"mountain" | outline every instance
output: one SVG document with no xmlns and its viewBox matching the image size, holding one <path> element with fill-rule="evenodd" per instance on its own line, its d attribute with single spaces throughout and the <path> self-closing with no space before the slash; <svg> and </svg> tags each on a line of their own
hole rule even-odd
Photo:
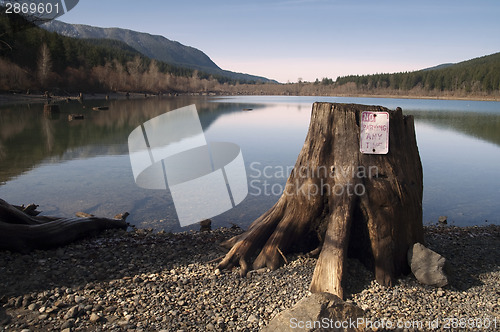
<svg viewBox="0 0 500 332">
<path fill-rule="evenodd" d="M 108 39 L 122 41 L 131 47 L 147 57 L 173 65 L 194 69 L 205 72 L 209 74 L 223 76 L 242 81 L 260 81 L 267 82 L 272 80 L 262 77 L 223 70 L 218 66 L 204 53 L 200 50 L 168 39 L 162 36 L 139 32 L 126 29 L 116 28 L 103 28 L 86 25 L 76 24 L 70 24 L 54 20 L 40 26 L 49 31 L 73 38 L 98 40 L 96 39 Z"/>
<path fill-rule="evenodd" d="M 365 90 L 388 89 L 407 91 L 415 88 L 430 91 L 452 91 L 460 92 L 464 94 L 477 93 L 489 94 L 500 91 L 500 52 L 453 64 L 445 64 L 429 68 L 411 72 L 405 72 L 389 74 L 355 75 L 346 76 L 337 78 L 336 83 L 338 87 L 347 83 L 355 83 L 357 87 Z"/>
<path fill-rule="evenodd" d="M 455 65 L 455 63 L 444 63 L 446 64 L 442 64 L 435 66 L 423 69 L 422 69 L 423 71 L 434 70 L 444 69 L 449 67 Z"/>
<path fill-rule="evenodd" d="M 115 28 L 102 28 L 78 24 L 69 24 L 58 21 L 51 21 L 41 26 L 41 27 L 49 31 L 73 38 L 88 39 L 109 39 L 121 41 L 148 57 L 171 64 L 189 67 L 193 66 L 201 68 L 220 69 L 208 56 L 201 51 L 195 48 L 183 45 L 178 42 L 170 40 L 162 36 L 147 34 L 125 29 Z"/>
</svg>

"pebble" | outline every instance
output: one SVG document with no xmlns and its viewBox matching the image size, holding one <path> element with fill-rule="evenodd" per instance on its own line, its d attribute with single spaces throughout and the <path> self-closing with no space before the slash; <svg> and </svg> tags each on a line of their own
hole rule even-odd
<svg viewBox="0 0 500 332">
<path fill-rule="evenodd" d="M 70 319 L 66 320 L 66 321 L 62 323 L 61 328 L 61 329 L 65 329 L 73 327 L 75 323 L 75 320 L 73 319 Z"/>
<path fill-rule="evenodd" d="M 101 318 L 101 317 L 95 313 L 92 313 L 89 319 L 90 322 L 93 323 L 97 322 L 102 319 Z"/>
<path fill-rule="evenodd" d="M 28 305 L 28 310 L 33 311 L 37 310 L 39 307 L 40 306 L 35 303 L 31 303 L 33 304 Z"/>
<path fill-rule="evenodd" d="M 64 319 L 67 320 L 71 318 L 76 318 L 78 316 L 79 312 L 79 306 L 74 306 L 70 308 L 64 316 Z"/>
<path fill-rule="evenodd" d="M 259 320 L 259 318 L 253 314 L 252 314 L 248 317 L 247 321 L 251 323 L 256 322 L 260 321 Z"/>
<path fill-rule="evenodd" d="M 10 318 L 2 331 L 50 331 L 196 331 L 201 330 L 224 331 L 258 331 L 281 311 L 291 307 L 308 293 L 316 259 L 298 255 L 287 255 L 288 263 L 274 272 L 265 268 L 250 272 L 246 278 L 239 277 L 239 269 L 216 271 L 217 263 L 206 263 L 223 255 L 225 251 L 217 245 L 223 240 L 240 233 L 241 230 L 224 228 L 207 232 L 153 233 L 148 229 L 137 232 L 106 232 L 100 236 L 54 250 L 36 251 L 28 255 L 0 251 L 0 294 L 5 294 L 2 301 L 6 313 Z M 442 319 L 447 318 L 470 318 L 495 320 L 500 324 L 500 256 L 500 226 L 462 228 L 448 227 L 425 227 L 427 247 L 447 257 L 453 271 L 450 285 L 440 289 L 419 284 L 412 275 L 401 277 L 392 288 L 383 287 L 374 281 L 373 273 L 356 260 L 348 259 L 345 270 L 345 298 L 365 310 L 365 318 L 372 321 L 413 322 L 430 322 L 441 318 L 438 330 L 446 331 Z M 401 331 L 417 331 L 419 328 L 402 328 Z"/>
</svg>

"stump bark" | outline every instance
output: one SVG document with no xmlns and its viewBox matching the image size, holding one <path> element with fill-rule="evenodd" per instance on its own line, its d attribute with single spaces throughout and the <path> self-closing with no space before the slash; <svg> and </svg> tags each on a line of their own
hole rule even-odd
<svg viewBox="0 0 500 332">
<path fill-rule="evenodd" d="M 295 250 L 314 249 L 320 253 L 310 287 L 312 293 L 327 292 L 343 298 L 343 269 L 347 254 L 360 259 L 367 267 L 374 270 L 376 279 L 382 285 L 391 286 L 396 277 L 403 273 L 408 273 L 407 251 L 415 242 L 423 242 L 422 205 L 422 168 L 415 136 L 413 116 L 403 116 L 401 109 L 392 110 L 379 106 L 348 104 L 314 103 L 307 137 L 282 195 L 275 205 L 252 223 L 246 232 L 223 243 L 230 250 L 219 264 L 219 268 L 241 267 L 240 274 L 244 277 L 250 268 L 250 261 L 254 269 L 265 267 L 276 269 L 283 263 L 285 254 Z M 364 154 L 360 152 L 360 129 L 362 111 L 389 112 L 389 154 Z"/>
<path fill-rule="evenodd" d="M 45 249 L 65 245 L 80 239 L 97 233 L 107 229 L 127 229 L 128 225 L 125 219 L 115 219 L 94 217 L 78 218 L 62 218 L 46 216 L 38 216 L 32 205 L 24 209 L 11 205 L 0 198 L 0 250 L 7 250 L 24 252 L 28 252 L 34 249 Z"/>
</svg>

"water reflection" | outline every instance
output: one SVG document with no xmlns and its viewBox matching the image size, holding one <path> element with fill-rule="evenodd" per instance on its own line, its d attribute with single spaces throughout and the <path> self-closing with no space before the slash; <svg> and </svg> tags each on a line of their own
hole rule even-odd
<svg viewBox="0 0 500 332">
<path fill-rule="evenodd" d="M 43 115 L 43 104 L 21 104 L 0 107 L 0 183 L 4 183 L 13 178 L 35 167 L 48 159 L 52 161 L 82 159 L 98 156 L 121 155 L 128 153 L 127 138 L 131 131 L 144 122 L 168 111 L 192 104 L 196 104 L 203 128 L 208 128 L 222 114 L 241 111 L 242 107 L 248 107 L 248 105 L 211 103 L 208 99 L 178 97 L 176 98 L 153 98 L 141 100 L 89 101 L 82 104 L 75 101 L 70 103 L 60 103 L 61 113 L 56 117 Z M 82 121 L 68 121 L 68 115 L 74 113 L 83 114 L 86 119 Z M 110 111 L 93 111 L 92 107 L 104 105 L 109 106 Z M 263 106 L 250 105 L 255 109 Z"/>
<path fill-rule="evenodd" d="M 261 170 L 267 166 L 272 168 L 293 166 L 303 144 L 307 131 L 312 103 L 316 101 L 344 102 L 382 105 L 391 108 L 402 107 L 405 114 L 413 114 L 416 119 L 417 139 L 424 169 L 424 222 L 435 221 L 439 215 L 448 215 L 449 219 L 459 225 L 499 222 L 500 209 L 496 201 L 500 194 L 500 180 L 496 175 L 500 162 L 500 102 L 484 102 L 367 98 L 299 97 L 238 97 L 213 99 L 196 97 L 165 97 L 140 100 L 92 101 L 62 103 L 60 117 L 50 118 L 43 115 L 43 105 L 17 105 L 0 107 L 0 197 L 16 204 L 35 202 L 48 214 L 68 216 L 80 210 L 99 215 L 110 216 L 123 211 L 131 212 L 130 221 L 142 227 L 150 226 L 175 231 L 181 231 L 169 192 L 142 189 L 136 186 L 132 173 L 127 144 L 128 135 L 144 122 L 168 111 L 192 104 L 196 105 L 207 140 L 233 142 L 241 147 L 249 180 L 263 180 L 264 175 L 251 170 L 251 164 L 257 162 Z M 214 219 L 216 226 L 235 223 L 245 227 L 274 204 L 280 194 L 250 195 L 257 190 L 249 184 L 249 194 L 242 204 Z M 266 181 L 269 186 L 285 184 L 286 176 L 274 175 Z M 67 116 L 72 113 L 84 114 L 85 120 L 69 122 Z M 92 106 L 109 106 L 109 111 L 92 111 Z"/>
<path fill-rule="evenodd" d="M 416 121 L 428 124 L 437 127 L 451 130 L 489 142 L 493 143 L 500 146 L 500 110 L 498 114 L 471 112 L 441 111 L 443 112 L 421 111 L 413 111 Z"/>
</svg>

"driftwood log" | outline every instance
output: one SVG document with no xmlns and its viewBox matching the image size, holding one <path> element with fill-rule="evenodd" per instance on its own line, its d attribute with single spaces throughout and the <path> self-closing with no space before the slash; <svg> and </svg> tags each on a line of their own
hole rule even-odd
<svg viewBox="0 0 500 332">
<path fill-rule="evenodd" d="M 68 244 L 77 240 L 97 233 L 107 229 L 127 229 L 128 225 L 125 219 L 114 219 L 93 217 L 93 216 L 82 218 L 61 218 L 45 216 L 38 216 L 36 209 L 36 205 L 29 205 L 26 207 L 18 207 L 11 205 L 0 198 L 0 250 L 7 250 L 25 252 L 35 249 L 44 249 L 56 247 Z"/>
<path fill-rule="evenodd" d="M 403 273 L 408 273 L 407 251 L 412 244 L 423 241 L 422 206 L 422 169 L 415 135 L 413 117 L 403 115 L 400 108 L 394 111 L 378 106 L 347 104 L 314 103 L 309 129 L 305 142 L 286 184 L 283 194 L 274 206 L 251 224 L 247 231 L 223 243 L 229 250 L 217 268 L 228 268 L 239 265 L 242 277 L 252 267 L 256 269 L 267 266 L 272 269 L 278 268 L 285 260 L 285 255 L 295 250 L 316 246 L 316 253 L 320 252 L 310 287 L 312 292 L 327 292 L 343 297 L 342 285 L 344 265 L 347 254 L 360 259 L 367 267 L 374 270 L 377 282 L 390 287 L 396 277 Z M 362 111 L 389 112 L 389 154 L 364 154 L 360 152 L 360 122 Z"/>
</svg>

